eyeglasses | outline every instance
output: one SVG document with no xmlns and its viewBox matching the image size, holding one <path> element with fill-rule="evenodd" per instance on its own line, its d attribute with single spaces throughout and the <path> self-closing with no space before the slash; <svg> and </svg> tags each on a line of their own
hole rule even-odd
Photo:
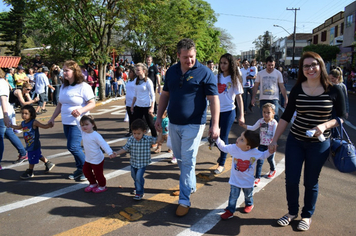
<svg viewBox="0 0 356 236">
<path fill-rule="evenodd" d="M 308 71 L 306 70 L 317 68 L 315 67 L 319 66 L 319 63 L 313 63 L 310 65 L 305 64 L 307 65 L 303 65 L 303 70 Z"/>
<path fill-rule="evenodd" d="M 182 88 L 185 75 L 184 74 L 180 77 L 179 86 L 181 88 Z"/>
<path fill-rule="evenodd" d="M 30 88 L 26 88 L 27 91 L 31 91 L 31 89 Z"/>
</svg>

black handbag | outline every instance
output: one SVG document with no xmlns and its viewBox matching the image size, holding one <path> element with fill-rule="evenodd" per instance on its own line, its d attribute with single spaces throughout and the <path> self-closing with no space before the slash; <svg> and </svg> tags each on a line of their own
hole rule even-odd
<svg viewBox="0 0 356 236">
<path fill-rule="evenodd" d="M 339 123 L 339 127 L 335 127 L 333 130 L 333 135 L 330 140 L 330 144 L 331 156 L 330 160 L 339 171 L 344 173 L 348 173 L 356 171 L 356 160 L 355 147 L 351 141 L 344 128 L 340 120 L 340 118 L 336 117 L 337 122 Z M 343 137 L 344 132 L 347 139 L 344 141 Z"/>
</svg>

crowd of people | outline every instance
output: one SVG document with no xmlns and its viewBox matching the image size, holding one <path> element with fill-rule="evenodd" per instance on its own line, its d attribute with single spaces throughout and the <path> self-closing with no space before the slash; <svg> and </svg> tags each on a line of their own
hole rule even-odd
<svg viewBox="0 0 356 236">
<path fill-rule="evenodd" d="M 172 162 L 178 164 L 180 170 L 179 183 L 179 197 L 176 215 L 181 216 L 188 214 L 191 204 L 190 196 L 196 191 L 195 165 L 200 142 L 207 122 L 207 107 L 210 108 L 211 118 L 208 136 L 216 143 L 220 151 L 214 174 L 218 175 L 224 172 L 227 153 L 231 154 L 233 160 L 229 182 L 231 187 L 228 205 L 221 217 L 223 221 L 232 218 L 236 208 L 236 202 L 242 190 L 245 195 L 245 212 L 250 213 L 253 208 L 253 190 L 260 182 L 263 160 L 267 158 L 270 168 L 267 178 L 273 178 L 276 173 L 274 155 L 277 149 L 277 142 L 289 123 L 293 122 L 286 144 L 286 186 L 288 213 L 277 221 L 279 225 L 286 226 L 299 215 L 299 181 L 304 162 L 304 175 L 305 198 L 298 230 L 309 230 L 318 194 L 318 180 L 321 169 L 327 158 L 329 147 L 330 129 L 338 125 L 333 116 L 346 118 L 348 114 L 347 90 L 342 85 L 342 72 L 340 68 L 333 69 L 328 76 L 323 59 L 316 53 L 306 52 L 300 60 L 296 84 L 288 95 L 285 87 L 289 76 L 288 71 L 279 66 L 276 70 L 276 62 L 272 56 L 267 57 L 263 68 L 254 61 L 242 60 L 242 65 L 229 53 L 222 55 L 216 68 L 212 60 L 205 65 L 196 60 L 196 44 L 190 39 L 182 39 L 177 45 L 177 54 L 179 61 L 167 70 L 159 70 L 152 60 L 152 56 L 147 56 L 146 63 L 131 63 L 121 61 L 116 65 L 107 65 L 105 90 L 107 97 L 126 96 L 125 104 L 129 122 L 128 142 L 119 150 L 113 151 L 97 131 L 94 118 L 88 114 L 95 106 L 95 89 L 98 85 L 98 73 L 93 64 L 80 67 L 75 61 L 66 61 L 61 70 L 58 65 L 53 65 L 49 71 L 38 57 L 28 75 L 23 75 L 24 68 L 20 67 L 15 74 L 12 68 L 7 75 L 0 70 L 0 93 L 2 112 L 0 112 L 0 162 L 4 149 L 4 136 L 8 137 L 19 152 L 19 162 L 29 160 L 29 167 L 21 176 L 22 180 L 33 177 L 33 168 L 40 160 L 44 162 L 48 173 L 56 165 L 42 156 L 38 128 L 50 128 L 54 126 L 56 117 L 60 114 L 68 149 L 74 157 L 76 170 L 67 177 L 74 180 L 89 180 L 89 185 L 83 190 L 98 193 L 108 190 L 103 169 L 105 159 L 101 149 L 113 158 L 126 152 L 130 152 L 131 175 L 134 181 L 134 200 L 141 200 L 144 196 L 144 173 L 151 160 L 151 153 L 159 153 L 165 140 L 172 153 Z M 36 120 L 36 115 L 46 112 L 47 93 L 51 89 L 56 108 L 47 124 L 43 124 Z M 245 121 L 245 114 L 255 106 L 257 91 L 261 118 L 256 121 Z M 233 145 L 228 143 L 229 134 L 234 121 L 245 129 Z M 23 129 L 27 153 L 14 133 L 12 129 Z M 15 106 L 20 106 L 23 120 L 19 126 L 13 119 Z M 314 137 L 308 137 L 305 132 L 311 129 L 316 131 Z M 322 142 L 317 138 L 323 134 L 328 141 Z M 285 112 L 279 117 L 279 107 L 285 107 Z M 161 95 L 157 106 L 155 97 L 157 92 Z M 38 106 L 35 110 L 32 105 L 37 102 Z M 82 139 L 85 153 L 81 148 Z M 160 85 L 164 78 L 163 89 Z M 151 135 L 146 134 L 149 128 Z"/>
</svg>

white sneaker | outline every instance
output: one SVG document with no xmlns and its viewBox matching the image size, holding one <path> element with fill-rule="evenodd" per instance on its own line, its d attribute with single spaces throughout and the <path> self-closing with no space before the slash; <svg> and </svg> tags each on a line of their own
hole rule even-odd
<svg viewBox="0 0 356 236">
<path fill-rule="evenodd" d="M 177 162 L 177 161 L 176 157 L 172 157 L 171 163 L 176 164 Z"/>
</svg>

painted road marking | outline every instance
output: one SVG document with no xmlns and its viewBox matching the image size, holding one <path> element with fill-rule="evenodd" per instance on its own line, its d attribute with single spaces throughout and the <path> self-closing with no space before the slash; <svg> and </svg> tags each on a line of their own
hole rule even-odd
<svg viewBox="0 0 356 236">
<path fill-rule="evenodd" d="M 121 109 L 122 110 L 123 108 L 126 112 L 126 106 L 120 105 L 114 105 L 116 106 L 111 106 L 111 108 L 105 109 L 97 109 L 97 111 L 96 112 L 92 112 L 89 114 L 94 115 L 102 115 L 106 113 L 111 113 Z"/>
<path fill-rule="evenodd" d="M 131 207 L 125 208 L 117 214 L 112 215 L 101 218 L 97 220 L 77 227 L 61 233 L 55 236 L 81 235 L 89 235 L 100 236 L 109 233 L 122 227 L 132 222 L 140 219 L 144 216 L 158 211 L 177 201 L 179 197 L 171 194 L 173 191 L 179 189 L 179 185 L 176 186 L 142 201 L 138 204 Z M 207 181 L 204 179 L 197 178 L 196 190 L 204 186 Z M 226 165 L 230 168 L 226 168 L 224 172 L 231 170 L 231 157 L 226 161 Z M 212 170 L 216 168 L 216 165 L 208 169 Z M 115 222 L 112 220 L 115 219 Z"/>
<path fill-rule="evenodd" d="M 86 182 L 79 183 L 53 192 L 48 193 L 38 196 L 8 204 L 0 207 L 0 214 L 9 211 L 28 206 L 37 203 L 56 197 L 72 192 L 78 190 L 82 188 L 84 184 L 88 185 L 88 181 L 84 181 Z M 108 180 L 119 176 L 127 173 L 131 172 L 131 166 L 127 166 L 123 168 L 122 169 L 105 174 L 106 179 Z M 158 156 L 152 158 L 152 164 L 156 162 L 162 161 L 164 159 L 168 157 L 172 157 L 170 153 L 165 153 Z M 128 138 L 122 138 L 114 140 L 108 142 L 109 144 L 115 142 L 121 141 Z M 207 143 L 207 139 L 206 138 L 201 141 L 200 146 L 205 144 Z M 24 163 L 27 164 L 29 163 Z"/>
<path fill-rule="evenodd" d="M 51 159 L 64 156 L 70 155 L 72 154 L 68 151 L 64 151 L 66 152 L 63 152 L 52 155 L 46 157 L 47 159 Z M 17 166 L 21 166 L 28 165 L 28 162 L 21 162 L 23 163 L 9 165 L 7 166 L 3 166 L 3 169 L 9 169 L 13 168 Z M 124 141 L 128 139 L 128 137 L 124 137 L 124 138 L 115 139 L 107 142 L 110 146 L 110 144 L 119 142 Z"/>
</svg>

